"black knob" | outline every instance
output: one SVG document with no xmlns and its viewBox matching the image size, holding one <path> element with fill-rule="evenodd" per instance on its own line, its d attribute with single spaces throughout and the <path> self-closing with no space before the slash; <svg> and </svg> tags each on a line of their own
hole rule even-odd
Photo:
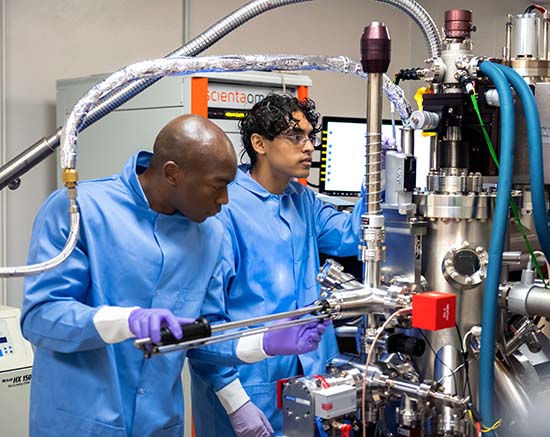
<svg viewBox="0 0 550 437">
<path fill-rule="evenodd" d="M 393 353 L 401 353 L 418 357 L 424 354 L 425 348 L 425 340 L 402 334 L 393 334 L 388 337 L 387 346 L 388 352 Z"/>
<path fill-rule="evenodd" d="M 190 340 L 206 338 L 211 336 L 211 328 L 208 320 L 203 317 L 200 317 L 191 324 L 183 325 L 182 326 L 183 337 L 179 340 L 174 337 L 168 328 L 163 328 L 161 331 L 161 344 L 164 345 L 175 344 Z"/>
</svg>

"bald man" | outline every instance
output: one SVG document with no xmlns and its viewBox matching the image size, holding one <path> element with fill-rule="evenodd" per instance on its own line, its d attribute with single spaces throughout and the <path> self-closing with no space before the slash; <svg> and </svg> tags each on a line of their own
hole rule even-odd
<svg viewBox="0 0 550 437">
<path fill-rule="evenodd" d="M 77 199 L 81 213 L 81 224 L 77 246 L 66 261 L 58 268 L 26 279 L 22 321 L 23 335 L 36 346 L 31 393 L 30 433 L 34 436 L 77 436 L 183 435 L 183 401 L 180 375 L 185 354 L 177 352 L 146 360 L 129 339 L 136 337 L 158 337 L 161 326 L 168 326 L 174 335 L 181 337 L 181 324 L 188 323 L 198 316 L 211 279 L 214 275 L 223 238 L 222 228 L 208 217 L 215 215 L 228 200 L 226 185 L 235 177 L 237 161 L 233 147 L 224 132 L 212 122 L 200 116 L 185 115 L 171 121 L 158 133 L 152 153 L 140 151 L 129 159 L 120 174 L 111 177 L 79 183 Z M 56 255 L 64 245 L 69 232 L 68 203 L 65 193 L 59 189 L 48 198 L 36 217 L 29 254 L 29 263 L 41 262 Z"/>
<path fill-rule="evenodd" d="M 218 221 L 211 219 L 228 200 L 227 186 L 235 177 L 237 161 L 233 147 L 224 132 L 209 120 L 199 116 L 185 115 L 172 120 L 158 133 L 153 152 L 139 152 L 129 159 L 120 174 L 107 178 L 79 183 L 77 199 L 81 213 L 81 223 L 77 246 L 66 261 L 56 269 L 26 278 L 22 320 L 23 335 L 36 346 L 31 393 L 30 435 L 35 436 L 183 436 L 183 398 L 180 378 L 185 352 L 173 352 L 146 360 L 130 339 L 148 337 L 159 339 L 161 327 L 168 327 L 177 338 L 182 338 L 181 325 L 189 323 L 202 313 L 213 320 L 225 320 L 222 296 L 222 246 L 226 244 L 224 231 Z M 64 247 L 69 232 L 68 201 L 64 191 L 56 191 L 46 201 L 35 219 L 28 261 L 32 264 L 53 258 Z M 199 349 L 192 351 L 195 359 L 232 365 L 245 363 L 237 352 L 240 339 L 230 343 L 229 357 L 206 355 Z M 298 336 L 292 343 L 318 343 L 317 334 L 310 338 L 290 329 L 288 334 Z M 285 352 L 271 348 L 271 355 Z M 208 307 L 202 307 L 208 295 Z"/>
</svg>

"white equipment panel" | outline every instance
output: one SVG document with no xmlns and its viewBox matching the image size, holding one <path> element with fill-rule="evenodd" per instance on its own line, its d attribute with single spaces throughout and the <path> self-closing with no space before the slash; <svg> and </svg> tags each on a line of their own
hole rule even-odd
<svg viewBox="0 0 550 437">
<path fill-rule="evenodd" d="M 0 420 L 2 424 L 2 435 L 14 437 L 23 437 L 28 435 L 29 408 L 30 398 L 30 385 L 32 377 L 33 351 L 30 343 L 23 338 L 20 327 L 20 309 L 0 305 Z"/>
</svg>

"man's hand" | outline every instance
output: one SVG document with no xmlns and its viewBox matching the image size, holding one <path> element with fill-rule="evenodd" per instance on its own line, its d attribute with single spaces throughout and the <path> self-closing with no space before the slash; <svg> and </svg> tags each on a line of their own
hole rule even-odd
<svg viewBox="0 0 550 437">
<path fill-rule="evenodd" d="M 181 325 L 194 323 L 194 319 L 186 318 L 178 318 L 169 309 L 144 309 L 140 308 L 131 312 L 128 321 L 130 331 L 138 338 L 150 338 L 154 342 L 161 342 L 161 329 L 167 327 L 175 338 L 180 339 L 183 337 Z"/>
<path fill-rule="evenodd" d="M 264 414 L 258 407 L 249 400 L 233 413 L 229 415 L 230 420 L 237 437 L 269 437 L 273 435 L 274 431 Z"/>
<path fill-rule="evenodd" d="M 276 330 L 272 330 L 265 332 L 263 340 L 264 351 L 269 355 L 296 355 L 310 352 L 317 349 L 318 345 L 327 326 L 331 324 L 331 320 L 326 320 L 322 322 L 315 320 L 306 324 Z M 284 323 L 293 319 L 284 319 L 279 323 Z"/>
</svg>

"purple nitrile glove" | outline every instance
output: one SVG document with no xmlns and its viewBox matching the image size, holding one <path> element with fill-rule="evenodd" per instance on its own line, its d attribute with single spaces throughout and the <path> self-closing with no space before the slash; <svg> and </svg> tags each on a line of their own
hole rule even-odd
<svg viewBox="0 0 550 437">
<path fill-rule="evenodd" d="M 194 319 L 176 317 L 170 310 L 157 308 L 155 309 L 144 309 L 140 308 L 131 312 L 128 321 L 130 331 L 138 338 L 151 338 L 152 342 L 161 342 L 161 329 L 167 327 L 175 338 L 182 339 L 182 332 L 181 325 L 194 323 Z"/>
<path fill-rule="evenodd" d="M 269 437 L 273 435 L 274 431 L 268 420 L 262 411 L 254 404 L 249 400 L 229 416 L 233 429 L 237 437 Z"/>
<path fill-rule="evenodd" d="M 272 356 L 279 355 L 296 355 L 310 352 L 316 349 L 327 326 L 331 324 L 331 320 L 320 321 L 316 320 L 306 324 L 273 330 L 265 332 L 263 340 L 263 346 L 264 350 L 267 354 Z M 288 322 L 293 319 L 282 319 L 280 323 Z"/>
</svg>

